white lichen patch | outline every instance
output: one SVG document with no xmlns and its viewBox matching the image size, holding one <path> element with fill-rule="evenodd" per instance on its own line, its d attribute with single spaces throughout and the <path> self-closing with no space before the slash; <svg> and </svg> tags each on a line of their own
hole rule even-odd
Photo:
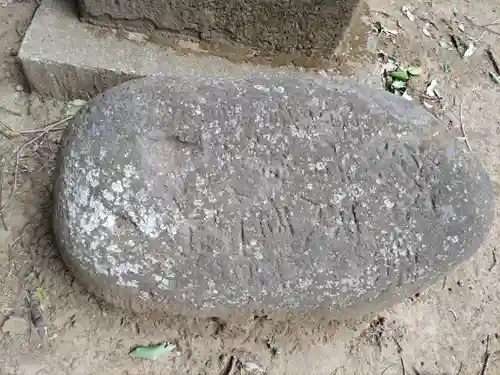
<svg viewBox="0 0 500 375">
<path fill-rule="evenodd" d="M 117 180 L 119 181 L 116 181 L 112 182 L 111 187 L 111 188 L 115 193 L 120 194 L 124 192 L 124 189 L 122 185 L 121 181 Z"/>
<path fill-rule="evenodd" d="M 113 202 L 115 199 L 115 195 L 111 192 L 108 190 L 104 190 L 102 194 L 104 199 L 106 199 L 108 201 Z"/>
<path fill-rule="evenodd" d="M 156 274 L 153 274 L 153 278 L 158 288 L 164 290 L 168 290 L 169 288 L 170 281 L 166 278 Z"/>
</svg>

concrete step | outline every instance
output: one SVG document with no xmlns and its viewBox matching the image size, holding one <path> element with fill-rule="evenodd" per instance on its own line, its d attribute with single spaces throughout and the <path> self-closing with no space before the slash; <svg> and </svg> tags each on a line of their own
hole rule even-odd
<svg viewBox="0 0 500 375">
<path fill-rule="evenodd" d="M 349 57 L 353 45 L 359 50 L 366 50 L 366 27 L 358 27 L 346 38 L 353 43 L 345 42 L 347 52 L 340 53 L 343 58 L 341 65 L 322 66 L 309 69 L 290 66 L 275 67 L 242 62 L 236 63 L 224 58 L 206 54 L 193 42 L 180 41 L 175 48 L 145 41 L 145 35 L 118 29 L 105 28 L 84 23 L 79 20 L 75 5 L 69 0 L 43 0 L 33 19 L 20 48 L 19 56 L 28 80 L 33 90 L 61 100 L 88 99 L 119 83 L 135 78 L 152 75 L 191 75 L 248 77 L 254 75 L 272 76 L 277 75 L 317 74 L 310 71 L 320 69 L 322 74 L 342 74 L 350 70 L 352 66 L 361 64 L 362 68 L 355 68 L 357 79 L 374 83 L 378 81 L 378 75 L 371 64 L 367 64 L 367 53 L 353 53 L 354 57 Z"/>
</svg>

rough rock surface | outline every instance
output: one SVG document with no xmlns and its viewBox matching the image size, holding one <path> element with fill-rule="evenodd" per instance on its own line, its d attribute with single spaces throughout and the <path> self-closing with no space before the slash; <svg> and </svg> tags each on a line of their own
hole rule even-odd
<svg viewBox="0 0 500 375">
<path fill-rule="evenodd" d="M 399 299 L 422 288 L 472 255 L 488 232 L 493 218 L 492 188 L 484 170 L 463 147 L 463 142 L 423 109 L 388 93 L 350 83 L 286 78 L 239 80 L 221 79 L 147 78 L 131 81 L 107 91 L 76 117 L 64 135 L 55 190 L 54 230 L 63 257 L 84 284 L 99 295 L 116 304 L 137 309 L 164 307 L 170 309 L 252 308 L 275 309 L 328 309 L 340 315 Z"/>
<path fill-rule="evenodd" d="M 284 1 L 276 0 L 194 0 L 187 2 L 167 0 L 78 0 L 80 15 L 83 20 L 104 25 L 120 25 L 131 29 L 150 32 L 154 41 L 168 40 L 173 35 L 184 35 L 217 45 L 226 44 L 243 45 L 264 53 L 281 54 L 293 53 L 299 51 L 303 54 L 330 56 L 338 46 L 351 23 L 352 18 L 357 15 L 359 0 L 344 0 L 340 1 L 318 0 L 313 1 L 303 0 Z"/>
</svg>

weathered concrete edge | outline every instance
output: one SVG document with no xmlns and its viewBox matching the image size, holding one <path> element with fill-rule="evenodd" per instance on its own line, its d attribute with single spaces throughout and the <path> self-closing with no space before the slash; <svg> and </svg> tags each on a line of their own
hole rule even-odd
<svg viewBox="0 0 500 375">
<path fill-rule="evenodd" d="M 33 90 L 63 100 L 80 98 L 85 99 L 128 79 L 150 75 L 167 75 L 171 74 L 190 75 L 246 76 L 256 74 L 274 75 L 279 74 L 297 74 L 298 70 L 246 64 L 236 64 L 224 59 L 212 56 L 184 55 L 173 50 L 151 43 L 140 43 L 118 38 L 111 32 L 102 32 L 101 28 L 80 22 L 70 1 L 60 0 L 43 0 L 33 19 L 20 48 L 19 57 Z"/>
<path fill-rule="evenodd" d="M 141 77 L 137 75 L 90 67 L 81 67 L 56 61 L 41 61 L 43 60 L 32 61 L 24 59 L 23 62 L 23 69 L 32 89 L 40 94 L 62 100 L 83 99 L 88 100 L 107 89 L 128 80 Z"/>
<path fill-rule="evenodd" d="M 223 58 L 212 56 L 186 55 L 153 43 L 141 43 L 119 38 L 110 31 L 80 22 L 71 0 L 43 0 L 35 15 L 22 43 L 19 53 L 19 57 L 32 90 L 60 100 L 87 99 L 124 81 L 134 78 L 153 75 L 205 76 L 210 75 L 236 77 L 288 75 L 307 75 L 315 73 L 305 73 L 300 69 L 280 67 L 274 68 L 264 65 L 254 65 L 246 63 L 234 63 Z M 368 68 L 359 79 L 364 82 L 372 84 L 379 81 L 377 69 Z"/>
</svg>

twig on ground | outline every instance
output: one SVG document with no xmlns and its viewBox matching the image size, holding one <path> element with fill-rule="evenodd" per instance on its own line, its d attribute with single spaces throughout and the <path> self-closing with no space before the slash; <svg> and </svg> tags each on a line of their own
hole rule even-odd
<svg viewBox="0 0 500 375">
<path fill-rule="evenodd" d="M 402 374 L 405 375 L 406 375 L 406 371 L 403 358 L 401 356 L 400 358 L 402 369 Z"/>
<path fill-rule="evenodd" d="M 233 375 L 234 371 L 236 366 L 237 360 L 235 356 L 231 356 L 229 364 L 227 367 L 226 371 L 222 374 L 225 375 Z"/>
<path fill-rule="evenodd" d="M 477 43 L 485 36 L 488 31 L 489 30 L 484 30 L 482 34 L 479 37 L 472 40 L 473 43 Z"/>
<path fill-rule="evenodd" d="M 472 21 L 467 20 L 467 23 L 471 26 L 478 27 L 485 30 L 486 31 L 493 34 L 500 35 L 500 32 L 491 29 L 487 26 L 495 26 L 496 24 L 496 23 L 481 25 L 479 25 L 475 23 Z"/>
<path fill-rule="evenodd" d="M 498 19 L 496 20 L 491 23 L 490 23 L 479 25 L 476 26 L 481 27 L 495 26 L 500 25 L 500 19 Z"/>
<path fill-rule="evenodd" d="M 450 309 L 447 310 L 452 313 L 454 317 L 455 321 L 458 321 L 458 319 L 457 315 L 454 310 Z"/>
<path fill-rule="evenodd" d="M 13 139 L 12 138 L 10 135 L 10 134 L 12 131 L 12 129 L 10 128 L 2 122 L 0 120 L 0 134 L 1 134 L 7 138 L 9 139 Z"/>
<path fill-rule="evenodd" d="M 485 34 L 489 32 L 493 34 L 500 35 L 500 32 L 499 32 L 488 27 L 491 26 L 500 25 L 499 20 L 492 23 L 480 25 L 475 23 L 470 17 L 465 16 L 464 19 L 453 19 L 441 18 L 441 21 L 445 23 L 452 33 L 454 28 L 453 25 L 454 22 L 458 22 L 466 24 L 471 27 L 480 28 L 484 30 L 480 37 L 472 40 L 477 43 L 483 38 Z"/>
<path fill-rule="evenodd" d="M 423 21 L 428 23 L 428 24 L 432 26 L 439 32 L 441 31 L 440 29 L 435 22 L 427 17 L 421 16 L 417 16 L 419 19 Z"/>
<path fill-rule="evenodd" d="M 398 351 L 397 349 L 398 353 L 404 352 L 403 351 L 403 349 L 395 337 L 393 337 L 393 339 L 398 349 Z"/>
<path fill-rule="evenodd" d="M 19 117 L 21 117 L 23 116 L 19 113 L 13 111 L 9 109 L 2 106 L 0 106 L 0 110 L 6 112 L 8 114 Z"/>
<path fill-rule="evenodd" d="M 5 282 L 12 274 L 13 269 L 12 254 L 12 250 L 11 252 L 12 247 L 10 246 L 8 246 L 8 255 L 9 269 L 8 273 L 4 279 L 5 280 L 1 283 L 5 283 Z"/>
<path fill-rule="evenodd" d="M 19 170 L 20 158 L 23 150 L 40 139 L 49 132 L 55 130 L 57 126 L 70 120 L 73 116 L 67 117 L 47 125 L 39 129 L 35 129 L 25 130 L 18 133 L 22 135 L 25 134 L 40 133 L 29 141 L 20 147 L 16 152 L 16 160 L 14 170 L 14 178 L 12 190 L 8 199 L 6 203 L 2 206 L 0 206 L 0 214 L 2 214 L 14 198 L 18 186 Z"/>
<path fill-rule="evenodd" d="M 471 93 L 476 90 L 476 88 L 472 88 L 463 98 L 460 107 L 459 115 L 462 134 L 467 147 L 470 152 L 472 152 L 472 150 L 469 143 L 467 133 L 465 128 L 465 124 L 463 118 L 463 110 L 464 104 L 466 100 Z"/>
<path fill-rule="evenodd" d="M 18 131 L 15 131 L 6 125 L 0 122 L 0 125 L 5 129 L 3 130 L 0 129 L 0 133 L 7 137 L 11 139 L 17 137 L 24 135 L 34 134 L 39 133 L 47 133 L 53 131 L 58 131 L 63 130 L 66 128 L 57 126 L 60 125 L 70 120 L 74 116 L 70 116 L 49 124 L 41 128 L 31 129 L 26 129 Z"/>
<path fill-rule="evenodd" d="M 2 158 L 0 160 L 0 208 L 2 205 L 2 200 L 3 182 L 3 155 Z M 5 222 L 5 219 L 3 213 L 4 212 L 0 213 L 0 219 L 2 223 L 5 230 L 6 231 L 8 231 L 8 228 Z"/>
<path fill-rule="evenodd" d="M 387 12 L 378 10 L 370 10 L 370 13 L 375 13 L 380 14 L 388 18 L 390 18 L 396 20 L 397 20 L 397 17 L 394 16 Z"/>
<path fill-rule="evenodd" d="M 488 269 L 489 272 L 491 272 L 493 268 L 497 265 L 496 250 L 496 248 L 493 248 L 492 251 L 492 258 L 493 256 L 492 264 Z"/>
<path fill-rule="evenodd" d="M 487 50 L 487 54 L 490 60 L 491 61 L 496 73 L 500 75 L 500 67 L 497 59 L 496 58 L 495 54 L 491 48 L 491 45 Z"/>
<path fill-rule="evenodd" d="M 384 375 L 385 372 L 394 366 L 394 364 L 390 365 L 384 369 L 380 375 Z"/>
<path fill-rule="evenodd" d="M 444 276 L 442 287 L 442 290 L 444 290 L 446 286 L 447 280 L 447 276 Z"/>
<path fill-rule="evenodd" d="M 490 28 L 488 27 L 497 25 L 500 20 L 497 20 L 493 22 L 494 23 L 480 25 L 475 23 L 470 17 L 465 17 L 465 20 L 460 21 L 466 23 L 470 26 L 484 29 L 485 31 L 498 35 L 500 35 L 500 32 L 493 30 Z"/>
<path fill-rule="evenodd" d="M 488 362 L 490 357 L 489 346 L 490 337 L 488 334 L 486 341 L 486 350 L 485 350 L 483 366 L 481 371 L 481 375 L 486 375 L 488 366 Z"/>
<path fill-rule="evenodd" d="M 460 362 L 460 365 L 458 370 L 456 374 L 457 375 L 459 375 L 461 373 L 463 366 L 463 362 Z"/>
</svg>

